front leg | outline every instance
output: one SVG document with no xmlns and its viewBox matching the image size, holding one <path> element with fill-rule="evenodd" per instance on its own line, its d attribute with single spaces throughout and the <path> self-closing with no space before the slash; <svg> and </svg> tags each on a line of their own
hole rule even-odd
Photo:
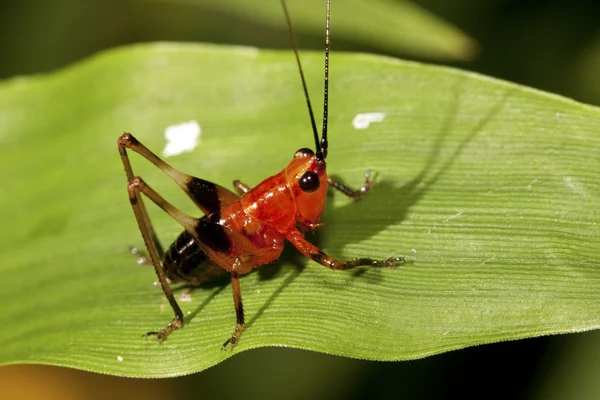
<svg viewBox="0 0 600 400">
<path fill-rule="evenodd" d="M 299 220 L 297 224 L 299 229 L 303 235 L 307 233 L 309 231 L 314 231 L 317 229 L 323 228 L 326 224 L 324 222 L 316 223 L 305 223 L 300 221 Z"/>
<path fill-rule="evenodd" d="M 371 171 L 367 170 L 365 173 L 365 182 L 358 190 L 354 190 L 350 188 L 342 183 L 335 180 L 329 177 L 327 178 L 328 184 L 332 186 L 350 198 L 357 199 L 361 198 L 370 190 L 373 185 L 373 181 L 371 178 Z"/>
<path fill-rule="evenodd" d="M 302 254 L 314 261 L 328 268 L 335 270 L 346 270 L 354 268 L 358 266 L 391 267 L 395 267 L 396 265 L 405 261 L 405 257 L 393 257 L 383 260 L 376 260 L 369 258 L 360 258 L 344 262 L 334 259 L 306 240 L 298 230 L 292 230 L 286 237 Z"/>
</svg>

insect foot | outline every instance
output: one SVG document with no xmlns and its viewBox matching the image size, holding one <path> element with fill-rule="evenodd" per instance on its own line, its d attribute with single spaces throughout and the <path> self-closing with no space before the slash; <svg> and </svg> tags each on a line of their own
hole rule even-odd
<svg viewBox="0 0 600 400">
<path fill-rule="evenodd" d="M 224 343 L 221 348 L 221 350 L 226 350 L 228 344 L 232 346 L 230 347 L 234 347 L 237 343 L 244 330 L 245 325 L 243 324 L 238 324 L 235 328 L 233 333 L 231 337 L 227 340 Z"/>
<path fill-rule="evenodd" d="M 165 340 L 168 336 L 170 334 L 177 329 L 183 327 L 183 321 L 179 317 L 175 317 L 168 325 L 159 332 L 148 332 L 141 337 L 147 338 L 150 336 L 155 336 L 158 341 L 161 342 Z"/>
<path fill-rule="evenodd" d="M 374 175 L 370 169 L 367 169 L 364 176 L 364 182 L 363 186 L 359 189 L 363 195 L 371 189 L 373 185 L 374 181 Z"/>
</svg>

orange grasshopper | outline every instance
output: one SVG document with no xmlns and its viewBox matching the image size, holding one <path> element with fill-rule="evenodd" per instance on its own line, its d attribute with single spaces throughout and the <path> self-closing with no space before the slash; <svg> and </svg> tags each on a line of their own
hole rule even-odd
<svg viewBox="0 0 600 400">
<path fill-rule="evenodd" d="M 228 272 L 231 276 L 233 297 L 237 323 L 232 334 L 223 345 L 223 350 L 228 345 L 235 346 L 243 332 L 245 324 L 239 276 L 276 259 L 281 255 L 286 239 L 308 258 L 330 269 L 346 270 L 359 266 L 392 267 L 405 260 L 402 256 L 382 260 L 362 258 L 344 262 L 332 258 L 304 238 L 302 231 L 315 229 L 323 225 L 319 221 L 324 209 L 328 184 L 351 198 L 361 198 L 372 188 L 372 182 L 367 171 L 364 184 L 359 190 L 353 190 L 327 176 L 325 160 L 327 156 L 328 84 L 330 40 L 330 0 L 327 0 L 326 17 L 323 131 L 319 138 L 293 31 L 285 0 L 281 0 L 307 104 L 313 131 L 316 151 L 306 148 L 298 150 L 286 168 L 277 174 L 266 179 L 252 188 L 238 180 L 232 181 L 237 194 L 217 184 L 180 172 L 162 160 L 129 133 L 125 133 L 118 138 L 118 148 L 128 181 L 127 189 L 132 208 L 150 258 L 162 288 L 175 314 L 174 319 L 158 332 L 147 332 L 144 337 L 154 336 L 161 342 L 184 323 L 183 314 L 173 295 L 169 282 L 182 282 L 193 285 L 202 284 Z M 189 216 L 170 204 L 139 177 L 134 175 L 126 149 L 137 152 L 173 179 L 205 215 L 199 219 Z M 143 194 L 186 228 L 164 253 L 156 235 L 142 198 Z"/>
</svg>

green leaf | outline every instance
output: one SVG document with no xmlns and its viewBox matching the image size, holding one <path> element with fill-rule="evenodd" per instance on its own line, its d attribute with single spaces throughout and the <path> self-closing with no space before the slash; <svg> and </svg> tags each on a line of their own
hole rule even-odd
<svg viewBox="0 0 600 400">
<path fill-rule="evenodd" d="M 151 268 L 137 265 L 127 246 L 143 246 L 126 194 L 126 180 L 115 142 L 122 131 L 130 131 L 159 155 L 165 145 L 164 128 L 195 119 L 203 130 L 197 149 L 166 159 L 179 169 L 226 186 L 238 178 L 252 185 L 284 168 L 298 148 L 310 146 L 313 139 L 294 59 L 290 51 L 261 51 L 245 48 L 168 44 L 156 44 L 113 50 L 51 75 L 9 80 L 0 85 L 0 207 L 3 227 L 0 231 L 0 326 L 0 363 L 47 363 L 125 376 L 164 377 L 200 371 L 244 350 L 264 346 L 289 346 L 351 357 L 384 360 L 411 359 L 478 344 L 542 335 L 598 329 L 600 321 L 598 198 L 600 110 L 570 100 L 469 73 L 375 56 L 334 53 L 331 60 L 329 173 L 357 187 L 367 167 L 377 172 L 377 183 L 367 198 L 354 202 L 334 193 L 323 217 L 328 226 L 308 238 L 336 258 L 407 256 L 409 262 L 396 269 L 363 269 L 347 272 L 331 271 L 301 257 L 292 247 L 280 260 L 241 278 L 248 326 L 236 348 L 222 352 L 219 347 L 231 333 L 236 319 L 228 285 L 191 290 L 191 301 L 179 301 L 187 317 L 186 326 L 161 343 L 140 338 L 143 333 L 161 328 L 173 317 Z M 133 169 L 163 196 L 189 213 L 199 214 L 177 186 L 151 164 L 134 154 Z M 318 116 L 322 91 L 322 53 L 306 53 L 301 56 Z M 149 209 L 164 246 L 174 239 L 182 227 L 152 205 Z M 356 114 L 369 112 L 385 113 L 385 119 L 360 130 L 352 126 Z M 178 290 L 176 298 L 187 297 L 185 290 Z"/>
</svg>

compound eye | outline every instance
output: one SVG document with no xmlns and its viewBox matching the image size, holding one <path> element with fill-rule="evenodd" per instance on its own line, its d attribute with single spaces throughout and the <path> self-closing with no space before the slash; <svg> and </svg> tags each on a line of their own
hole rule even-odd
<svg viewBox="0 0 600 400">
<path fill-rule="evenodd" d="M 307 193 L 311 193 L 316 191 L 320 185 L 320 181 L 318 176 L 316 172 L 311 171 L 307 171 L 300 177 L 299 182 L 299 186 L 301 190 Z"/>
<path fill-rule="evenodd" d="M 314 151 L 308 148 L 302 148 L 297 151 L 294 156 L 295 158 L 298 157 L 305 157 L 310 156 L 310 157 L 314 156 Z"/>
</svg>

